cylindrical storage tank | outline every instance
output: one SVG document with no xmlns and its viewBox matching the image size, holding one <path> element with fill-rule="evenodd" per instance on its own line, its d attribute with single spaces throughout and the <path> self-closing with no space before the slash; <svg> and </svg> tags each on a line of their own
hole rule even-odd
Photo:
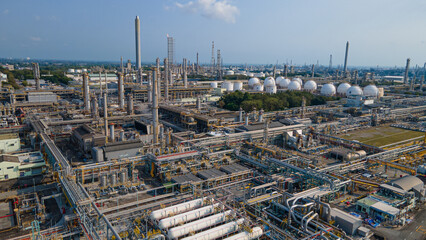
<svg viewBox="0 0 426 240">
<path fill-rule="evenodd" d="M 262 86 L 259 82 L 257 85 L 256 83 L 253 87 L 253 90 L 258 92 L 262 92 L 264 89 L 263 84 Z"/>
<path fill-rule="evenodd" d="M 110 176 L 111 181 L 111 185 L 114 186 L 117 184 L 117 180 L 116 177 L 117 179 L 116 173 L 112 173 Z"/>
<path fill-rule="evenodd" d="M 309 91 L 315 91 L 317 89 L 317 85 L 315 81 L 311 80 L 307 81 L 304 85 L 304 90 Z"/>
<path fill-rule="evenodd" d="M 173 215 L 191 210 L 195 208 L 203 206 L 204 201 L 208 198 L 201 198 L 199 199 L 198 199 L 179 204 L 158 210 L 152 212 L 150 216 L 151 220 L 159 220 L 163 218 L 165 218 L 171 215 Z"/>
<path fill-rule="evenodd" d="M 264 81 L 264 85 L 265 89 L 267 87 L 271 87 L 276 85 L 275 82 L 274 78 L 272 77 L 267 77 Z"/>
<path fill-rule="evenodd" d="M 327 96 L 331 96 L 335 95 L 336 91 L 336 89 L 334 85 L 330 83 L 326 83 L 328 84 L 323 85 L 321 89 L 321 95 Z"/>
<path fill-rule="evenodd" d="M 87 72 L 87 69 L 83 68 L 85 69 L 82 69 L 82 72 Z"/>
<path fill-rule="evenodd" d="M 262 228 L 258 227 L 253 227 L 250 233 L 246 231 L 239 233 L 227 238 L 223 239 L 224 240 L 251 240 L 256 239 L 262 236 L 263 235 L 263 231 Z"/>
<path fill-rule="evenodd" d="M 75 73 L 75 69 L 68 69 L 68 73 Z"/>
<path fill-rule="evenodd" d="M 240 81 L 236 81 L 235 83 L 234 81 L 234 85 L 233 87 L 234 91 L 235 91 L 239 90 L 240 92 L 243 88 L 243 83 Z"/>
<path fill-rule="evenodd" d="M 384 96 L 384 88 L 380 87 L 382 88 L 378 88 L 379 91 L 378 98 L 380 98 Z"/>
<path fill-rule="evenodd" d="M 188 234 L 191 232 L 196 232 L 203 229 L 213 226 L 225 221 L 228 218 L 226 217 L 232 213 L 231 209 L 222 213 L 216 214 L 212 216 L 208 217 L 182 225 L 182 226 L 175 227 L 171 229 L 168 231 L 168 235 L 169 239 L 176 239 L 180 237 Z"/>
<path fill-rule="evenodd" d="M 101 187 L 106 187 L 108 185 L 107 182 L 107 177 L 108 176 L 104 175 L 102 177 L 101 175 L 100 183 Z"/>
<path fill-rule="evenodd" d="M 228 81 L 226 81 L 222 83 L 222 88 L 223 88 L 227 89 L 225 90 L 230 92 L 233 91 L 233 83 Z"/>
<path fill-rule="evenodd" d="M 216 204 L 204 207 L 197 209 L 184 213 L 174 216 L 160 220 L 158 225 L 160 229 L 167 229 L 174 226 L 178 225 L 183 222 L 188 222 L 195 219 L 198 219 L 211 214 L 214 213 L 215 209 L 216 208 L 220 206 L 220 205 L 221 204 L 217 203 Z"/>
<path fill-rule="evenodd" d="M 377 97 L 379 95 L 379 91 L 377 87 L 374 85 L 369 85 L 365 87 L 363 91 L 364 96 L 369 97 Z"/>
<path fill-rule="evenodd" d="M 301 89 L 301 85 L 299 81 L 293 81 L 288 85 L 288 89 L 291 90 L 296 91 L 300 91 Z"/>
<path fill-rule="evenodd" d="M 284 79 L 280 81 L 279 86 L 282 88 L 288 88 L 288 86 L 291 82 L 290 79 Z"/>
<path fill-rule="evenodd" d="M 260 83 L 260 82 L 259 78 L 250 78 L 248 82 L 249 87 L 251 88 L 255 87 L 253 86 Z"/>
<path fill-rule="evenodd" d="M 348 97 L 353 96 L 361 96 L 363 93 L 362 89 L 358 86 L 352 86 L 347 90 L 346 94 Z"/>
<path fill-rule="evenodd" d="M 344 95 L 342 96 L 346 95 L 347 90 L 352 86 L 348 83 L 342 83 L 338 86 L 337 91 L 337 93 L 340 95 Z"/>
<path fill-rule="evenodd" d="M 303 86 L 303 82 L 301 78 L 296 78 L 298 77 L 294 78 L 293 77 L 292 81 L 298 81 L 299 82 L 301 86 Z"/>
<path fill-rule="evenodd" d="M 218 83 L 217 82 L 213 82 L 209 85 L 213 88 L 218 88 Z"/>
<path fill-rule="evenodd" d="M 225 224 L 219 226 L 199 233 L 182 239 L 183 240 L 208 240 L 217 239 L 219 238 L 227 235 L 238 230 L 240 225 L 244 223 L 244 219 L 242 218 L 235 221 Z"/>
<path fill-rule="evenodd" d="M 127 182 L 126 176 L 126 172 L 123 172 L 119 173 L 119 178 L 121 183 L 123 183 Z"/>
<path fill-rule="evenodd" d="M 277 90 L 276 86 L 266 86 L 265 88 L 266 90 L 265 91 L 270 94 L 273 94 L 277 92 Z"/>
</svg>

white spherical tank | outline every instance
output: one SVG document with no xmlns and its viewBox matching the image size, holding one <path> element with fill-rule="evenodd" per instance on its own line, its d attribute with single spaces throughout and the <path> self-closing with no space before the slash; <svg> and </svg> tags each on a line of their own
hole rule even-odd
<svg viewBox="0 0 426 240">
<path fill-rule="evenodd" d="M 346 95 L 347 96 L 361 96 L 363 93 L 362 89 L 358 86 L 352 86 L 347 90 Z"/>
<path fill-rule="evenodd" d="M 261 78 L 265 77 L 265 73 L 261 72 L 260 73 L 256 73 L 255 76 L 256 77 Z"/>
<path fill-rule="evenodd" d="M 281 81 L 285 79 L 284 77 L 280 76 L 276 78 L 275 82 L 277 86 L 279 86 Z"/>
<path fill-rule="evenodd" d="M 275 94 L 277 92 L 277 88 L 274 84 L 274 86 L 266 86 L 265 89 L 266 89 L 265 91 L 270 94 Z"/>
<path fill-rule="evenodd" d="M 315 91 L 317 89 L 317 85 L 315 81 L 311 80 L 307 81 L 304 85 L 304 90 L 311 91 Z"/>
<path fill-rule="evenodd" d="M 289 80 L 291 79 L 286 79 L 286 78 L 282 80 L 281 80 L 279 84 L 280 87 L 283 88 L 288 88 L 289 85 L 291 81 Z"/>
<path fill-rule="evenodd" d="M 218 88 L 218 83 L 217 82 L 213 82 L 210 84 L 212 88 Z"/>
<path fill-rule="evenodd" d="M 259 78 L 250 78 L 248 82 L 249 87 L 255 87 L 253 86 L 260 83 L 260 82 Z"/>
<path fill-rule="evenodd" d="M 240 92 L 243 88 L 243 83 L 240 81 L 236 81 L 235 83 L 234 81 L 234 86 L 233 87 L 234 91 L 239 90 Z"/>
<path fill-rule="evenodd" d="M 275 81 L 273 77 L 267 77 L 264 82 L 264 86 L 266 87 L 270 87 L 275 86 Z"/>
<path fill-rule="evenodd" d="M 233 83 L 228 81 L 226 81 L 222 83 L 222 88 L 223 88 L 227 89 L 225 90 L 230 92 L 233 91 L 233 87 L 234 87 Z"/>
<path fill-rule="evenodd" d="M 264 90 L 264 86 L 262 84 L 258 83 L 254 85 L 253 88 L 254 91 L 261 92 Z"/>
<path fill-rule="evenodd" d="M 296 91 L 300 91 L 301 89 L 301 85 L 299 81 L 294 80 L 293 82 L 292 80 L 288 86 L 288 89 L 291 90 Z"/>
<path fill-rule="evenodd" d="M 321 89 L 321 95 L 327 96 L 331 96 L 335 95 L 336 91 L 336 89 L 334 85 L 330 83 L 326 83 L 328 84 L 323 85 Z"/>
<path fill-rule="evenodd" d="M 348 83 L 342 83 L 338 86 L 337 91 L 337 93 L 341 95 L 346 95 L 347 90 L 352 86 Z"/>
<path fill-rule="evenodd" d="M 302 79 L 298 78 L 293 78 L 292 81 L 298 81 L 299 82 L 301 86 L 303 86 L 303 82 Z"/>
<path fill-rule="evenodd" d="M 250 77 L 254 77 L 254 74 L 252 73 L 247 73 L 247 76 Z"/>
<path fill-rule="evenodd" d="M 369 85 L 365 87 L 363 91 L 364 96 L 369 97 L 377 97 L 379 93 L 379 92 L 378 88 L 374 85 Z"/>
<path fill-rule="evenodd" d="M 234 75 L 235 74 L 234 71 L 230 70 L 227 70 L 225 73 L 225 75 Z"/>
</svg>

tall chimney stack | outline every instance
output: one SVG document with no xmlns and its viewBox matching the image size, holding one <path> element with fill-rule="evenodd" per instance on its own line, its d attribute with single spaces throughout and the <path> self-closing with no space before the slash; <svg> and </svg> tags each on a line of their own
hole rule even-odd
<svg viewBox="0 0 426 240">
<path fill-rule="evenodd" d="M 168 58 L 165 58 L 164 61 L 164 93 L 165 101 L 168 101 L 169 91 L 169 86 L 170 82 L 168 78 L 169 76 L 168 72 L 169 70 Z"/>
<path fill-rule="evenodd" d="M 123 74 L 119 73 L 118 74 L 118 99 L 119 107 L 120 109 L 124 109 L 124 81 Z"/>
<path fill-rule="evenodd" d="M 107 92 L 104 92 L 103 96 L 103 100 L 104 122 L 105 132 L 105 136 L 108 137 L 108 107 L 107 96 Z"/>
<path fill-rule="evenodd" d="M 155 70 L 153 74 L 153 86 L 152 90 L 153 100 L 152 108 L 153 122 L 153 141 L 154 143 L 158 143 L 158 127 L 159 123 L 158 108 L 158 93 L 157 89 L 158 85 L 157 83 L 158 81 L 157 74 L 157 70 Z"/>
<path fill-rule="evenodd" d="M 136 16 L 135 23 L 135 30 L 136 52 L 136 66 L 137 70 L 141 68 L 141 58 L 140 53 L 141 55 L 140 42 L 140 23 L 139 16 Z"/>
<path fill-rule="evenodd" d="M 89 77 L 87 73 L 84 73 L 83 76 L 83 93 L 84 107 L 86 111 L 89 111 L 90 109 L 90 100 L 89 95 L 90 97 L 89 88 L 89 82 L 88 84 Z"/>
<path fill-rule="evenodd" d="M 348 52 L 349 48 L 349 41 L 347 41 L 346 46 L 345 58 L 344 65 L 344 77 L 346 77 L 347 69 Z"/>
<path fill-rule="evenodd" d="M 408 82 L 408 75 L 410 63 L 410 58 L 407 58 L 405 72 L 404 77 L 403 81 L 404 79 L 404 84 L 407 84 Z"/>
</svg>

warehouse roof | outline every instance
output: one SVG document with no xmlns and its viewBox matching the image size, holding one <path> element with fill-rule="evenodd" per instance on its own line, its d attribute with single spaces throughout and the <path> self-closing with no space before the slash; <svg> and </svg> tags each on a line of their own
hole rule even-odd
<svg viewBox="0 0 426 240">
<path fill-rule="evenodd" d="M 423 181 L 418 178 L 414 176 L 408 175 L 393 181 L 391 183 L 392 186 L 397 187 L 406 191 L 410 191 L 413 188 L 417 186 L 424 186 L 424 185 Z"/>
<path fill-rule="evenodd" d="M 184 175 L 178 176 L 176 176 L 172 178 L 172 181 L 179 184 L 183 184 L 187 183 L 196 182 L 202 181 L 203 180 L 197 177 L 191 173 L 189 173 Z"/>
<path fill-rule="evenodd" d="M 239 172 L 243 172 L 249 170 L 249 169 L 245 167 L 235 163 L 235 164 L 221 166 L 220 170 L 228 174 L 238 173 Z"/>
<path fill-rule="evenodd" d="M 205 180 L 219 177 L 227 175 L 227 174 L 223 172 L 216 169 L 210 169 L 202 171 L 201 171 L 197 173 L 197 176 Z"/>
<path fill-rule="evenodd" d="M 399 214 L 399 209 L 396 208 L 383 202 L 378 202 L 374 204 L 370 207 L 373 208 L 381 212 L 382 212 L 395 216 Z"/>
</svg>

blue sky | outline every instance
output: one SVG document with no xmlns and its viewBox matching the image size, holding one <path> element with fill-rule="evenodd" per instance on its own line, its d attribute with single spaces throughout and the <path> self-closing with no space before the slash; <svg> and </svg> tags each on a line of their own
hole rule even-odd
<svg viewBox="0 0 426 240">
<path fill-rule="evenodd" d="M 0 6 L 0 57 L 78 60 L 99 60 L 118 61 L 122 55 L 124 59 L 135 60 L 134 27 L 134 17 L 139 14 L 141 21 L 142 62 L 153 62 L 157 56 L 163 59 L 166 55 L 166 33 L 175 38 L 175 59 L 180 62 L 183 56 L 193 61 L 198 51 L 202 62 L 211 62 L 211 41 L 215 41 L 216 49 L 220 49 L 225 63 L 271 64 L 289 62 L 296 64 L 310 64 L 318 62 L 328 66 L 329 54 L 333 54 L 333 65 L 342 64 L 346 41 L 350 41 L 349 66 L 404 66 L 407 57 L 411 58 L 413 65 L 418 64 L 422 66 L 426 60 L 426 1 L 422 0 L 403 1 L 399 0 L 230 0 L 122 0 L 59 1 L 55 0 L 2 0 Z"/>
</svg>

